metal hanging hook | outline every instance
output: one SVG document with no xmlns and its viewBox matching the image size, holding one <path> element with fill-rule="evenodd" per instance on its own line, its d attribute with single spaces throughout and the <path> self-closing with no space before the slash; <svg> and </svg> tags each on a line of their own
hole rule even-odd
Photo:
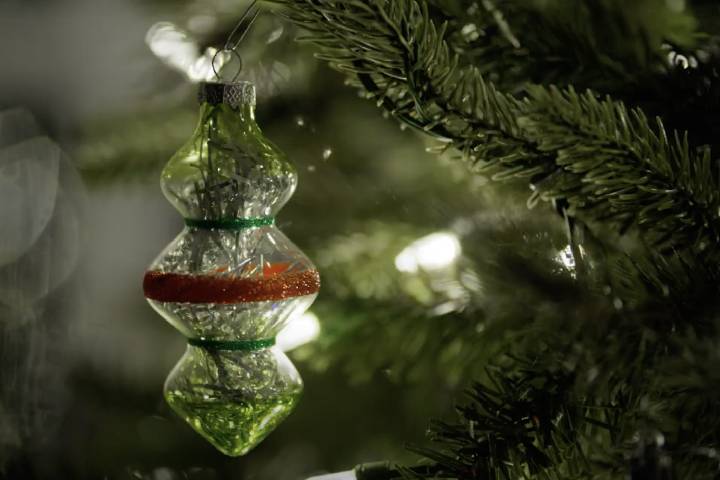
<svg viewBox="0 0 720 480">
<path fill-rule="evenodd" d="M 234 50 L 227 50 L 223 48 L 223 49 L 217 51 L 214 55 L 211 62 L 211 66 L 217 80 L 222 81 L 220 74 L 216 68 L 216 61 L 218 56 L 222 53 L 224 54 L 227 53 L 235 57 L 238 61 L 238 67 L 236 73 L 230 81 L 230 83 L 235 83 L 241 72 L 243 67 L 242 59 L 238 52 Z M 223 67 L 225 64 L 223 62 Z M 222 65 L 220 68 L 222 69 Z"/>
<path fill-rule="evenodd" d="M 249 6 L 245 11 L 237 24 L 229 35 L 222 49 L 218 50 L 212 58 L 211 65 L 217 79 L 221 80 L 220 75 L 215 65 L 218 55 L 226 52 L 238 59 L 238 69 L 231 81 L 233 83 L 236 81 L 242 71 L 243 65 L 242 59 L 237 50 L 260 13 L 260 7 L 257 5 L 259 0 L 253 0 Z"/>
<path fill-rule="evenodd" d="M 240 44 L 255 21 L 260 13 L 260 7 L 257 5 L 259 0 L 253 0 L 242 16 L 237 24 L 228 37 L 224 46 L 224 50 L 235 50 Z M 238 39 L 233 43 L 233 38 L 237 35 Z"/>
</svg>

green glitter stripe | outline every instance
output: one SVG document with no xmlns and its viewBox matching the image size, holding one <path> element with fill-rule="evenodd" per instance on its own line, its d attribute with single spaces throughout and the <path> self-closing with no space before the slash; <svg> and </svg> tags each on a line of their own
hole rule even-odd
<svg viewBox="0 0 720 480">
<path fill-rule="evenodd" d="M 201 347 L 210 350 L 246 351 L 252 351 L 259 350 L 271 347 L 275 345 L 275 338 L 271 338 L 254 340 L 214 340 L 194 338 L 191 338 L 187 340 L 189 344 L 196 347 Z"/>
<path fill-rule="evenodd" d="M 252 217 L 248 218 L 224 219 L 217 220 L 185 219 L 185 224 L 189 227 L 201 229 L 214 229 L 235 230 L 239 230 L 264 226 L 273 225 L 276 220 L 272 217 Z"/>
</svg>

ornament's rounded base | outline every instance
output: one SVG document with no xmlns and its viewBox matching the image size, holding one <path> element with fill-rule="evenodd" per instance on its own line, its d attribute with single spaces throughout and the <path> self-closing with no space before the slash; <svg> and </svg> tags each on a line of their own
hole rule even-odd
<svg viewBox="0 0 720 480">
<path fill-rule="evenodd" d="M 229 456 L 240 456 L 247 453 L 263 440 L 294 408 L 302 392 L 302 381 L 289 359 L 277 348 L 249 352 L 208 350 L 198 347 L 188 346 L 186 353 L 168 377 L 164 391 L 166 400 L 176 413 L 220 451 Z"/>
</svg>

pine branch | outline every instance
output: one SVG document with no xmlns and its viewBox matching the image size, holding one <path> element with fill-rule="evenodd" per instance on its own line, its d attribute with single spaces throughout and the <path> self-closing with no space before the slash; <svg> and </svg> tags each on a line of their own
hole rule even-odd
<svg viewBox="0 0 720 480">
<path fill-rule="evenodd" d="M 426 3 L 415 0 L 296 0 L 283 0 L 290 19 L 311 32 L 305 39 L 319 45 L 321 57 L 345 73 L 389 114 L 458 150 L 474 169 L 497 180 L 524 179 L 534 188 L 528 204 L 540 201 L 569 202 L 569 212 L 597 231 L 612 229 L 618 236 L 633 231 L 650 247 L 650 253 L 631 266 L 661 290 L 670 271 L 687 271 L 689 289 L 699 277 L 694 267 L 705 262 L 709 267 L 700 276 L 712 278 L 717 265 L 720 224 L 718 219 L 720 172 L 707 147 L 695 151 L 684 134 L 668 133 L 661 122 L 651 122 L 643 112 L 608 98 L 601 99 L 591 92 L 579 94 L 570 88 L 531 86 L 522 99 L 500 91 L 473 66 L 464 66 L 447 42 L 447 25 L 435 23 Z M 628 471 L 639 478 L 665 478 L 674 472 L 665 465 L 666 454 L 659 443 L 644 440 L 654 432 L 667 432 L 668 448 L 680 474 L 690 472 L 694 478 L 714 478 L 713 464 L 684 459 L 684 452 L 714 451 L 716 436 L 697 421 L 716 396 L 716 388 L 687 387 L 703 398 L 685 412 L 677 410 L 679 395 L 673 384 L 653 386 L 652 379 L 663 375 L 656 367 L 677 353 L 667 339 L 676 325 L 668 312 L 649 311 L 626 318 L 621 300 L 616 314 L 606 312 L 600 323 L 579 315 L 559 316 L 556 337 L 549 333 L 552 320 L 542 320 L 544 349 L 522 345 L 529 363 L 515 359 L 503 372 L 488 373 L 488 380 L 473 388 L 471 404 L 459 409 L 461 422 L 436 424 L 431 431 L 441 448 L 416 450 L 433 464 L 429 470 L 403 470 L 405 478 L 620 478 Z M 655 272 L 645 267 L 647 258 L 664 259 Z M 685 434 L 683 425 L 691 425 L 699 433 L 694 440 Z M 690 319 L 696 326 L 707 322 L 702 318 Z"/>
<path fill-rule="evenodd" d="M 525 82 L 572 84 L 612 92 L 627 91 L 629 86 L 636 87 L 639 81 L 663 70 L 666 54 L 662 47 L 663 42 L 687 48 L 693 47 L 697 40 L 694 17 L 688 12 L 670 8 L 663 0 L 637 0 L 631 5 L 615 0 L 577 1 L 569 2 L 558 0 L 543 2 L 508 0 L 486 0 L 465 8 L 450 0 L 428 0 L 442 12 L 446 12 L 449 23 L 448 40 L 452 48 L 463 57 L 464 63 L 478 65 L 497 85 L 512 91 Z"/>
<path fill-rule="evenodd" d="M 437 137 L 462 153 L 478 171 L 491 173 L 494 180 L 528 178 L 535 191 L 529 201 L 569 199 L 574 212 L 585 222 L 610 224 L 618 234 L 634 226 L 648 243 L 657 249 L 700 252 L 707 258 L 716 258 L 720 227 L 718 219 L 720 173 L 708 150 L 692 151 L 684 134 L 668 134 L 660 123 L 652 126 L 642 112 L 609 99 L 599 100 L 590 92 L 580 95 L 573 91 L 531 86 L 528 99 L 520 100 L 496 90 L 492 83 L 486 83 L 476 67 L 459 67 L 458 56 L 451 53 L 445 38 L 445 25 L 436 25 L 429 16 L 427 5 L 416 0 L 382 1 L 301 0 L 284 2 L 289 18 L 312 33 L 303 39 L 317 44 L 323 57 L 365 89 L 378 104 L 405 123 Z"/>
<path fill-rule="evenodd" d="M 717 149 L 717 111 L 720 104 L 717 91 L 720 86 L 717 76 L 717 38 L 698 33 L 696 20 L 687 7 L 680 12 L 662 0 L 638 0 L 632 3 L 610 0 L 564 2 L 560 0 L 545 2 L 510 0 L 486 0 L 469 7 L 452 0 L 428 0 L 432 6 L 431 15 L 436 22 L 440 19 L 448 23 L 446 39 L 452 51 L 459 55 L 461 65 L 475 65 L 485 78 L 505 92 L 521 94 L 526 83 L 555 84 L 562 87 L 573 85 L 578 91 L 590 89 L 639 106 L 650 116 L 660 116 L 670 128 L 692 131 L 694 145 L 710 144 Z M 699 20 L 711 19 L 716 16 L 698 11 Z M 706 33 L 717 30 L 701 24 Z"/>
<path fill-rule="evenodd" d="M 463 256 L 444 271 L 406 273 L 387 267 L 403 249 L 426 232 L 397 224 L 364 224 L 362 233 L 329 238 L 314 255 L 326 281 L 327 289 L 313 309 L 323 320 L 323 334 L 308 353 L 308 361 L 318 368 L 336 363 L 351 380 L 366 381 L 379 371 L 386 372 L 392 379 L 422 385 L 429 378 L 436 378 L 449 387 L 466 385 L 467 379 L 482 376 L 484 366 L 500 352 L 520 351 L 535 338 L 554 331 L 561 322 L 572 323 L 577 314 L 591 321 L 604 322 L 608 299 L 590 293 L 556 257 L 568 244 L 561 226 L 554 223 L 553 213 L 531 215 L 522 209 L 520 214 L 488 212 L 462 218 L 463 234 L 458 236 L 463 246 Z"/>
<path fill-rule="evenodd" d="M 719 444 L 717 418 L 712 406 L 717 404 L 720 384 L 715 373 L 718 358 L 717 339 L 703 341 L 686 332 L 678 337 L 660 337 L 649 329 L 631 327 L 618 338 L 563 333 L 527 359 L 514 357 L 488 370 L 488 379 L 471 387 L 467 404 L 458 409 L 458 422 L 433 422 L 428 433 L 437 447 L 411 449 L 430 462 L 431 468 L 403 470 L 407 479 L 451 478 L 458 479 L 532 478 L 561 480 L 627 478 L 660 480 L 679 479 L 715 479 L 719 463 L 716 452 Z M 665 350 L 674 345 L 683 355 L 669 355 Z M 607 329 L 616 332 L 617 326 Z"/>
<path fill-rule="evenodd" d="M 571 89 L 564 92 L 554 88 L 537 87 L 531 87 L 528 115 L 523 120 L 525 128 L 540 142 L 542 150 L 557 152 L 556 163 L 560 168 L 551 176 L 542 181 L 535 194 L 546 200 L 564 196 L 576 208 L 584 212 L 591 212 L 591 221 L 613 220 L 624 227 L 634 224 L 646 232 L 652 244 L 683 250 L 696 248 L 700 251 L 719 242 L 717 209 L 720 198 L 718 190 L 720 171 L 712 160 L 708 148 L 696 153 L 690 151 L 686 136 L 669 139 L 661 122 L 654 130 L 641 110 L 629 110 L 623 105 L 609 100 L 599 101 L 590 93 L 578 95 Z"/>
<path fill-rule="evenodd" d="M 457 409 L 460 421 L 456 423 L 436 422 L 430 427 L 430 438 L 443 446 L 443 450 L 413 448 L 417 453 L 434 462 L 435 467 L 427 475 L 424 471 L 405 470 L 406 478 L 418 479 L 431 478 L 474 479 L 480 480 L 491 479 L 538 478 L 560 480 L 610 477 L 624 469 L 624 458 L 612 449 L 606 448 L 614 435 L 620 444 L 617 409 L 616 405 L 594 406 L 574 397 L 572 389 L 575 379 L 571 373 L 561 369 L 538 374 L 536 365 L 526 361 L 515 359 L 522 367 L 516 374 L 506 374 L 490 369 L 487 384 L 476 383 L 468 392 L 469 403 Z"/>
</svg>

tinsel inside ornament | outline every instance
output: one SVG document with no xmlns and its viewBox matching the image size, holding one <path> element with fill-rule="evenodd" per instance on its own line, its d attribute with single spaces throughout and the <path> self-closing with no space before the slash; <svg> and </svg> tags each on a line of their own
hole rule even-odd
<svg viewBox="0 0 720 480">
<path fill-rule="evenodd" d="M 310 261 L 274 224 L 274 216 L 291 196 L 297 184 L 297 173 L 280 150 L 263 136 L 254 118 L 254 88 L 249 82 L 227 84 L 202 84 L 200 96 L 201 106 L 200 121 L 193 136 L 171 159 L 162 173 L 162 189 L 168 199 L 185 218 L 187 226 L 153 263 L 144 276 L 144 293 L 153 308 L 190 340 L 188 349 L 166 381 L 165 396 L 169 405 L 198 432 L 226 455 L 244 455 L 255 446 L 291 412 L 302 392 L 302 381 L 287 357 L 273 345 L 275 336 L 294 317 L 306 310 L 316 297 L 320 283 L 318 272 Z"/>
<path fill-rule="evenodd" d="M 215 350 L 189 345 L 184 356 L 167 379 L 165 386 L 165 397 L 170 406 L 197 431 L 226 455 L 234 456 L 243 455 L 265 438 L 293 409 L 302 391 L 302 382 L 296 370 L 284 354 L 277 349 L 266 349 L 255 351 L 233 351 Z"/>
</svg>

